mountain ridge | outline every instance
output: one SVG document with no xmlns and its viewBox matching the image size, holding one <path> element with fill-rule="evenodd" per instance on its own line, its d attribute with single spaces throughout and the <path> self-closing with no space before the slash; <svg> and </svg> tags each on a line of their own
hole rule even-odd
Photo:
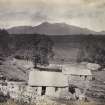
<svg viewBox="0 0 105 105">
<path fill-rule="evenodd" d="M 7 29 L 8 33 L 11 34 L 36 34 L 34 33 L 39 34 L 54 35 L 81 35 L 79 34 L 87 35 L 92 34 L 94 35 L 97 34 L 95 35 L 100 34 L 104 34 L 104 32 L 100 33 L 102 32 L 96 32 L 92 30 L 90 30 L 86 28 L 81 28 L 77 26 L 70 25 L 65 23 L 54 23 L 44 22 L 36 26 L 17 26 Z"/>
</svg>

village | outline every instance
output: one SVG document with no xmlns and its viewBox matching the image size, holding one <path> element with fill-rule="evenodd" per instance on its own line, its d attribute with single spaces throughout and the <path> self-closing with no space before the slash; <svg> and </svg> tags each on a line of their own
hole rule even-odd
<svg viewBox="0 0 105 105">
<path fill-rule="evenodd" d="M 27 77 L 28 77 L 26 81 L 22 80 L 18 80 L 12 79 L 10 80 L 5 77 L 6 76 L 1 73 L 0 76 L 0 92 L 3 93 L 4 96 L 7 96 L 14 100 L 23 101 L 27 103 L 36 103 L 36 101 L 39 101 L 46 97 L 51 99 L 55 99 L 74 100 L 84 100 L 84 101 L 88 100 L 88 97 L 86 96 L 87 90 L 91 87 L 90 82 L 95 80 L 94 72 L 98 71 L 98 70 L 100 67 L 100 65 L 92 63 L 83 62 L 79 64 L 75 63 L 76 64 L 66 64 L 62 65 L 56 64 L 50 64 L 47 66 L 42 66 L 38 65 L 37 68 L 34 68 L 33 62 L 24 60 L 19 60 L 14 58 L 10 63 L 13 64 L 17 63 L 17 65 L 19 65 L 25 69 L 27 70 Z"/>
</svg>

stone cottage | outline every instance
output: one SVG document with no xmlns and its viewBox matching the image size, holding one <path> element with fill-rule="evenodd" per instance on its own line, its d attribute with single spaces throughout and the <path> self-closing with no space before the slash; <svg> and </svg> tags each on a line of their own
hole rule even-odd
<svg viewBox="0 0 105 105">
<path fill-rule="evenodd" d="M 63 68 L 63 74 L 67 76 L 69 81 L 69 84 L 77 85 L 78 86 L 80 82 L 80 85 L 83 81 L 85 83 L 90 81 L 91 79 L 92 81 L 92 74 L 91 70 L 90 70 L 87 68 L 81 65 L 65 65 L 61 68 Z"/>
<path fill-rule="evenodd" d="M 37 87 L 37 93 L 39 96 L 43 96 L 43 95 L 55 97 L 60 97 L 61 92 L 65 90 L 65 91 L 68 90 L 68 83 L 67 76 L 65 76 L 62 72 L 46 71 L 40 71 L 37 69 L 35 69 L 31 71 L 30 70 L 29 77 L 28 85 L 35 88 Z"/>
<path fill-rule="evenodd" d="M 88 88 L 89 90 L 90 86 L 90 81 L 91 81 L 93 76 L 91 70 L 89 70 L 86 66 L 77 64 L 68 65 L 70 64 L 66 65 L 62 66 L 63 71 L 62 69 L 64 75 L 66 75 L 68 79 L 69 87 L 69 92 L 75 93 L 77 97 L 78 95 L 78 97 L 81 96 L 85 96 L 85 94 Z"/>
<path fill-rule="evenodd" d="M 69 84 L 69 86 L 74 85 L 72 86 L 77 87 L 81 89 L 88 89 L 90 86 L 90 82 L 92 79 L 92 75 L 93 77 L 91 70 L 90 70 L 84 66 L 82 65 L 65 65 L 61 68 L 63 69 L 63 74 L 67 76 Z"/>
</svg>

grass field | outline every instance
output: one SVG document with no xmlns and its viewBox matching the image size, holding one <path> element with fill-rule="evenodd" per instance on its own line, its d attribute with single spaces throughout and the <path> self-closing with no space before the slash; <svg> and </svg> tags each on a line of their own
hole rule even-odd
<svg viewBox="0 0 105 105">
<path fill-rule="evenodd" d="M 61 100 L 57 101 L 47 100 L 43 100 L 39 102 L 33 104 L 29 103 L 31 104 L 27 103 L 29 104 L 26 103 L 23 103 L 17 102 L 10 100 L 6 101 L 8 102 L 0 103 L 0 105 L 105 105 L 104 101 L 102 104 L 102 102 L 98 103 L 100 102 L 89 101 L 91 102 L 78 101 L 74 101 L 70 100 L 71 101 L 62 101 L 64 100 L 59 101 Z"/>
</svg>

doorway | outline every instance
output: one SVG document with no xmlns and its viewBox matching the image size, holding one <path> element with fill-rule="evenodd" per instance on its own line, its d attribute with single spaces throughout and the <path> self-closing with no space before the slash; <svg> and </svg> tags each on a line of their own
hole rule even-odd
<svg viewBox="0 0 105 105">
<path fill-rule="evenodd" d="M 41 96 L 45 95 L 46 91 L 46 86 L 42 86 Z"/>
</svg>

